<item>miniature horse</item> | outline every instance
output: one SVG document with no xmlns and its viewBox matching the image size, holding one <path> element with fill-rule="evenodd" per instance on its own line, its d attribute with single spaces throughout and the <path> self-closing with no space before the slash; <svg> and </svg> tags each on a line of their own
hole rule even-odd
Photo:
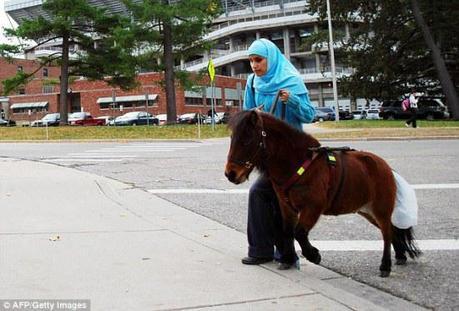
<svg viewBox="0 0 459 311">
<path fill-rule="evenodd" d="M 394 247 L 397 264 L 405 264 L 407 259 L 405 252 L 412 258 L 416 257 L 421 253 L 414 244 L 412 228 L 400 229 L 392 225 L 391 217 L 395 204 L 396 186 L 392 170 L 384 160 L 371 153 L 343 148 L 334 149 L 321 147 L 319 142 L 309 134 L 299 131 L 270 115 L 256 110 L 239 112 L 232 119 L 229 126 L 232 131 L 231 143 L 225 170 L 225 174 L 230 181 L 236 184 L 245 183 L 254 167 L 269 177 L 278 198 L 283 220 L 283 232 L 282 245 L 276 245 L 282 253 L 281 262 L 290 264 L 279 265 L 280 270 L 288 268 L 295 260 L 294 237 L 299 243 L 305 258 L 318 265 L 321 259 L 319 251 L 309 243 L 308 234 L 318 220 L 321 214 L 328 215 L 338 215 L 352 213 L 358 213 L 381 230 L 384 242 L 384 247 L 380 273 L 381 278 L 389 276 L 391 269 L 391 242 Z"/>
</svg>

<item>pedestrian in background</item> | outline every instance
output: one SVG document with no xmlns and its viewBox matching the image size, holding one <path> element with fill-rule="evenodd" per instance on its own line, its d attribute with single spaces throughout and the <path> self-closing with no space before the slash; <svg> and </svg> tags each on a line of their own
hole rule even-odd
<svg viewBox="0 0 459 311">
<path fill-rule="evenodd" d="M 411 124 L 413 128 L 417 128 L 417 122 L 416 124 L 417 117 L 417 113 L 418 105 L 417 107 L 418 99 L 415 95 L 415 90 L 412 90 L 410 95 L 409 98 L 409 110 L 411 113 L 411 117 L 407 121 L 405 124 L 406 127 L 409 127 L 410 125 Z"/>
</svg>

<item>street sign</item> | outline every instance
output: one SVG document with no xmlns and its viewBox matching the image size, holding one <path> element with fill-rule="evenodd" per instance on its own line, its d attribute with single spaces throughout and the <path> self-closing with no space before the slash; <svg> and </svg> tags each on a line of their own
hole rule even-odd
<svg viewBox="0 0 459 311">
<path fill-rule="evenodd" d="M 212 59 L 209 59 L 208 65 L 207 67 L 209 75 L 211 82 L 213 82 L 215 77 L 215 67 L 214 67 Z"/>
</svg>

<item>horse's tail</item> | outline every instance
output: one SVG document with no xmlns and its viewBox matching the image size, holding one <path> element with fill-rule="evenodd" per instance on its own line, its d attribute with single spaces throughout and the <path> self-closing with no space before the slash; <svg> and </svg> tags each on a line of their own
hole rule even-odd
<svg viewBox="0 0 459 311">
<path fill-rule="evenodd" d="M 397 243 L 404 251 L 408 253 L 409 256 L 413 259 L 420 256 L 422 253 L 421 251 L 416 244 L 414 234 L 413 227 L 410 227 L 406 229 L 402 229 L 398 228 L 393 225 L 392 224 L 393 237 L 394 243 Z"/>
</svg>

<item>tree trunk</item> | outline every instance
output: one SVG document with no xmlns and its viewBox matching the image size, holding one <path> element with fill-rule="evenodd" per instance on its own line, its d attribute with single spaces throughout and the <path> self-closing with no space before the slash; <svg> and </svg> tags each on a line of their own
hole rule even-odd
<svg viewBox="0 0 459 311">
<path fill-rule="evenodd" d="M 421 13 L 419 5 L 417 0 L 411 0 L 413 11 L 414 16 L 418 25 L 421 29 L 426 43 L 429 48 L 432 52 L 432 56 L 435 67 L 437 71 L 438 75 L 443 91 L 445 95 L 451 112 L 454 119 L 459 121 L 459 101 L 458 96 L 450 75 L 447 69 L 444 61 L 441 55 L 440 50 L 435 43 L 428 27 Z"/>
<path fill-rule="evenodd" d="M 175 124 L 177 121 L 176 104 L 175 89 L 174 66 L 174 60 L 172 38 L 172 30 L 171 23 L 168 19 L 163 22 L 163 33 L 164 37 L 163 41 L 164 45 L 164 52 L 165 74 L 166 99 L 167 103 L 167 124 Z"/>
<path fill-rule="evenodd" d="M 60 125 L 66 125 L 68 122 L 68 99 L 67 92 L 68 94 L 69 66 L 69 36 L 64 34 L 62 45 L 62 59 L 60 79 L 60 100 L 59 104 L 60 120 Z"/>
</svg>

